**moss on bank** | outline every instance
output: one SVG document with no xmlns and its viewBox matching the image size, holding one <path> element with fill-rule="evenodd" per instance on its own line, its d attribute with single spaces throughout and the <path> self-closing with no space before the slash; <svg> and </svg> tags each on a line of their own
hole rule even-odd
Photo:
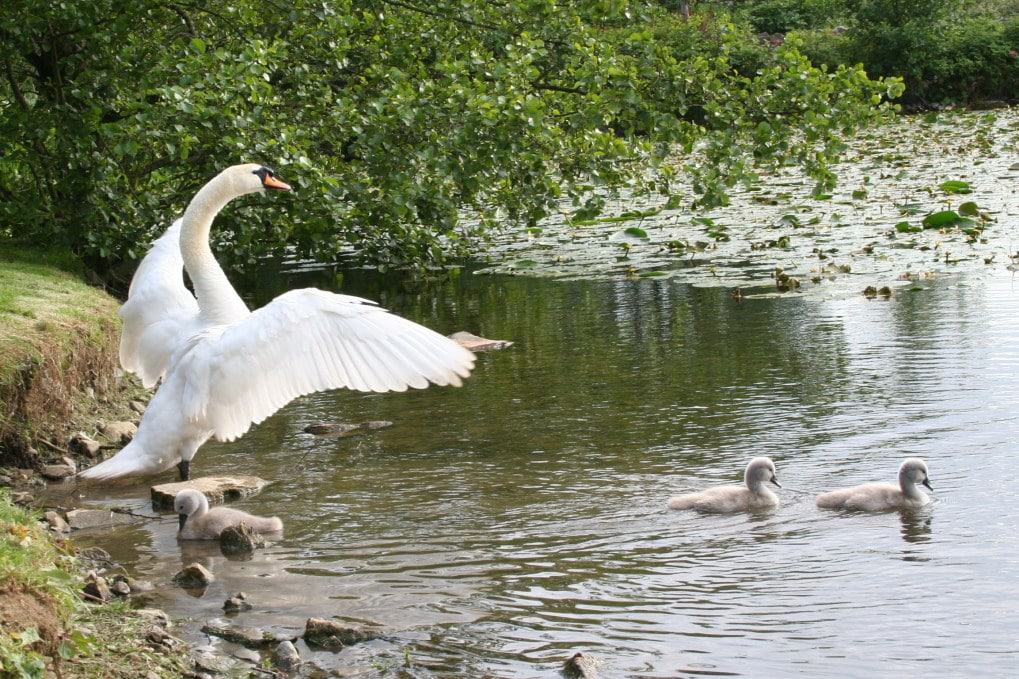
<svg viewBox="0 0 1019 679">
<path fill-rule="evenodd" d="M 77 428 L 92 430 L 96 419 L 129 419 L 128 399 L 137 387 L 117 376 L 119 330 L 118 301 L 100 289 L 88 285 L 80 275 L 80 266 L 69 255 L 40 251 L 7 249 L 0 251 L 0 466 L 35 467 L 41 461 L 34 449 L 42 441 L 57 440 L 57 448 L 63 448 L 67 434 Z"/>
<path fill-rule="evenodd" d="M 161 677 L 179 677 L 187 668 L 187 657 L 179 653 L 159 651 L 150 641 L 153 624 L 145 618 L 132 613 L 126 603 L 96 604 L 85 602 L 80 594 L 85 578 L 86 566 L 74 556 L 68 543 L 57 543 L 41 526 L 35 515 L 12 504 L 7 489 L 0 489 L 0 677 L 32 678 L 55 675 L 66 679 L 89 678 L 138 678 L 150 671 Z"/>
</svg>

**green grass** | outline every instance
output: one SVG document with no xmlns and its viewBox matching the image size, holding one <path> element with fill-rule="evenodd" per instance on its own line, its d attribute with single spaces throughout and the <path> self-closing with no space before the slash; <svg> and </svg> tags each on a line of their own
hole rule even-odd
<svg viewBox="0 0 1019 679">
<path fill-rule="evenodd" d="M 33 679 L 55 674 L 65 679 L 93 678 L 136 679 L 153 670 L 161 677 L 180 677 L 186 668 L 187 658 L 183 653 L 160 653 L 150 649 L 145 640 L 148 622 L 132 613 L 128 603 L 123 601 L 102 605 L 86 603 L 78 594 L 84 584 L 84 565 L 75 558 L 68 543 L 58 545 L 33 514 L 13 505 L 6 489 L 0 489 L 0 596 L 6 601 L 0 603 L 0 676 Z"/>
</svg>

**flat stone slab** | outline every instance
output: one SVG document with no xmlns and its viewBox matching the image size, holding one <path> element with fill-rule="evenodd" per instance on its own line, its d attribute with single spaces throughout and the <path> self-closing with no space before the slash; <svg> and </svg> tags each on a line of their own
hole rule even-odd
<svg viewBox="0 0 1019 679">
<path fill-rule="evenodd" d="M 200 630 L 205 633 L 253 649 L 269 648 L 276 645 L 282 641 L 292 639 L 284 633 L 250 627 L 234 626 L 219 620 L 209 620 Z"/>
<path fill-rule="evenodd" d="M 173 501 L 177 493 L 185 489 L 193 489 L 202 492 L 207 498 L 211 505 L 238 500 L 258 493 L 271 482 L 257 477 L 240 475 L 236 476 L 202 477 L 181 482 L 156 485 L 151 488 L 152 505 L 154 510 L 161 511 L 171 511 L 173 507 Z"/>
<path fill-rule="evenodd" d="M 333 620 L 310 618 L 306 622 L 306 627 L 302 637 L 309 646 L 331 650 L 338 650 L 354 644 L 379 638 L 382 635 L 380 631 L 357 625 L 349 625 Z"/>
<path fill-rule="evenodd" d="M 501 340 L 494 340 L 480 337 L 465 331 L 460 331 L 448 336 L 465 348 L 473 352 L 478 352 L 498 350 L 507 348 L 513 345 L 513 341 Z"/>
<path fill-rule="evenodd" d="M 126 514 L 115 512 L 109 509 L 76 509 L 66 512 L 66 521 L 72 530 L 78 530 L 100 528 L 104 528 L 133 523 L 138 519 Z"/>
</svg>

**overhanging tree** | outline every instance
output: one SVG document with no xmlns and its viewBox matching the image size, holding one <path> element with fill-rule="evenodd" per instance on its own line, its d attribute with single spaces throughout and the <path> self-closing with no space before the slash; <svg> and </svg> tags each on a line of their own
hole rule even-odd
<svg viewBox="0 0 1019 679">
<path fill-rule="evenodd" d="M 629 184 L 668 195 L 687 171 L 702 202 L 724 201 L 724 190 L 747 174 L 755 163 L 799 162 L 825 185 L 840 136 L 885 114 L 885 99 L 899 91 L 898 82 L 873 82 L 858 68 L 818 71 L 789 46 L 767 51 L 722 18 L 684 20 L 654 4 L 613 0 L 448 1 L 392 0 L 242 0 L 238 2 L 103 0 L 52 3 L 45 0 L 11 0 L 0 18 L 0 233 L 65 245 L 102 269 L 141 255 L 145 244 L 180 212 L 193 190 L 226 164 L 254 161 L 270 163 L 299 189 L 292 197 L 232 211 L 216 224 L 222 250 L 243 261 L 286 249 L 328 260 L 352 244 L 375 263 L 429 265 L 468 251 L 488 230 L 510 221 L 537 221 L 572 196 L 580 206 L 595 210 L 588 189 Z"/>
</svg>

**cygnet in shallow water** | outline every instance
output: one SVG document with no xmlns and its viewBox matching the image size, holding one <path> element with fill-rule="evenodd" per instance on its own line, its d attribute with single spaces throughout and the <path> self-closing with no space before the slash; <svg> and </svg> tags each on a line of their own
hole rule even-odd
<svg viewBox="0 0 1019 679">
<path fill-rule="evenodd" d="M 744 473 L 745 486 L 734 485 L 713 487 L 699 492 L 677 496 L 670 499 L 667 505 L 673 509 L 692 509 L 707 512 L 729 513 L 774 507 L 779 504 L 779 497 L 764 484 L 770 482 L 781 488 L 777 479 L 775 466 L 771 459 L 766 457 L 758 457 L 751 460 Z"/>
<path fill-rule="evenodd" d="M 255 533 L 271 533 L 281 531 L 283 527 L 282 521 L 276 517 L 258 517 L 239 510 L 223 507 L 209 508 L 208 501 L 204 494 L 194 489 L 186 489 L 177 493 L 174 499 L 174 510 L 179 516 L 179 538 L 187 540 L 216 540 L 226 528 L 243 523 L 249 526 Z"/>
<path fill-rule="evenodd" d="M 921 458 L 907 458 L 900 466 L 898 474 L 899 485 L 879 483 L 866 484 L 819 494 L 816 501 L 817 506 L 823 508 L 875 511 L 894 509 L 920 507 L 930 502 L 930 498 L 918 488 L 916 484 L 921 483 L 929 489 L 933 490 L 929 482 L 927 465 Z"/>
</svg>

